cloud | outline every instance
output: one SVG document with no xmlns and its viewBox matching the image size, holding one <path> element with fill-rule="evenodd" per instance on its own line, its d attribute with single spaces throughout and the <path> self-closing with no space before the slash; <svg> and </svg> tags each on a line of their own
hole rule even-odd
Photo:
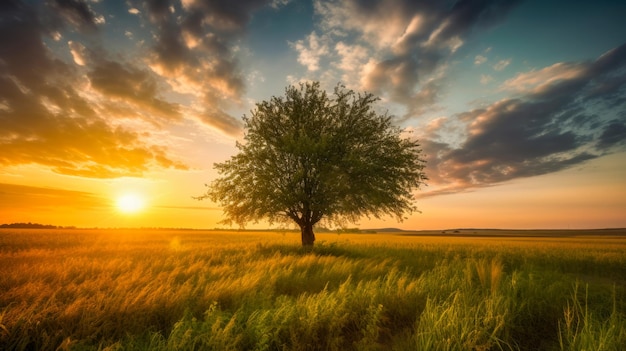
<svg viewBox="0 0 626 351">
<path fill-rule="evenodd" d="M 529 72 L 521 73 L 503 83 L 502 88 L 506 90 L 510 90 L 520 92 L 531 92 L 533 91 L 537 93 L 543 90 L 549 89 L 551 85 L 564 81 L 570 81 L 589 74 L 588 69 L 588 65 L 573 63 L 557 63 L 539 70 L 534 70 Z"/>
<path fill-rule="evenodd" d="M 359 87 L 407 107 L 404 118 L 416 117 L 428 110 L 435 109 L 441 89 L 445 86 L 446 70 L 454 54 L 474 32 L 490 27 L 500 22 L 519 1 L 488 0 L 476 2 L 458 1 L 451 6 L 445 2 L 422 2 L 409 0 L 369 1 L 350 0 L 344 1 L 324 1 L 318 0 L 314 2 L 315 13 L 320 17 L 319 29 L 326 33 L 328 46 L 337 48 L 335 52 L 326 53 L 329 62 L 343 62 L 335 65 L 345 77 L 360 74 Z M 357 48 L 362 68 L 358 73 L 343 63 L 350 48 Z M 312 66 L 300 59 L 303 64 L 317 69 L 319 60 Z M 478 64 L 482 63 L 482 56 L 477 58 Z"/>
<path fill-rule="evenodd" d="M 605 150 L 610 149 L 614 146 L 624 146 L 626 143 L 626 122 L 617 120 L 613 120 L 607 125 L 605 127 L 598 139 L 597 144 L 597 148 Z"/>
<path fill-rule="evenodd" d="M 341 81 L 348 86 L 357 88 L 361 85 L 360 83 L 362 74 L 367 67 L 367 64 L 369 60 L 369 52 L 367 48 L 358 44 L 349 44 L 339 40 L 336 44 L 334 49 L 337 55 L 337 59 L 332 62 L 333 67 L 338 69 L 342 72 Z"/>
<path fill-rule="evenodd" d="M 487 84 L 488 84 L 494 80 L 493 76 L 482 74 L 480 78 L 480 83 L 484 85 Z"/>
<path fill-rule="evenodd" d="M 513 60 L 509 59 L 504 59 L 506 60 L 501 60 L 496 63 L 493 67 L 493 69 L 497 71 L 501 71 L 505 69 L 511 62 Z"/>
<path fill-rule="evenodd" d="M 181 117 L 177 104 L 170 103 L 158 97 L 157 80 L 148 72 L 140 70 L 129 64 L 124 64 L 115 61 L 99 60 L 93 66 L 92 71 L 88 74 L 92 87 L 97 91 L 109 97 L 110 99 L 128 103 L 138 111 L 144 111 L 150 115 L 145 117 L 154 122 L 154 117 L 159 116 L 169 119 L 180 119 Z"/>
<path fill-rule="evenodd" d="M 182 210 L 194 210 L 213 211 L 221 211 L 224 209 L 220 207 L 199 206 L 155 206 L 155 208 L 167 209 Z"/>
<path fill-rule="evenodd" d="M 3 20 L 0 24 L 0 166 L 38 164 L 62 174 L 102 178 L 140 175 L 159 168 L 187 169 L 172 153 L 179 149 L 174 143 L 179 139 L 162 137 L 177 133 L 178 129 L 169 127 L 183 123 L 197 123 L 237 137 L 242 133 L 241 119 L 228 112 L 245 104 L 246 75 L 239 61 L 241 43 L 254 12 L 264 7 L 273 11 L 287 4 L 287 0 L 202 1 L 198 0 L 127 2 L 124 11 L 112 12 L 106 18 L 97 12 L 110 7 L 108 3 L 84 0 L 50 0 L 36 3 L 13 1 L 3 4 Z M 112 25 L 120 26 L 109 32 Z M 127 50 L 132 44 L 136 50 Z"/>
<path fill-rule="evenodd" d="M 209 107 L 213 104 L 211 102 L 213 98 L 211 97 L 207 97 L 207 107 L 201 112 L 196 114 L 197 119 L 222 131 L 229 135 L 234 135 L 239 136 L 240 133 L 242 133 L 241 123 L 237 120 L 233 118 L 228 114 L 219 109 Z"/>
<path fill-rule="evenodd" d="M 80 66 L 84 66 L 86 62 L 86 51 L 85 47 L 81 44 L 70 40 L 69 42 L 68 40 L 68 45 L 70 49 L 70 52 L 72 56 L 75 63 Z"/>
<path fill-rule="evenodd" d="M 232 105 L 241 105 L 245 91 L 245 77 L 234 54 L 234 43 L 241 38 L 253 12 L 265 5 L 281 6 L 284 2 L 271 2 L 266 0 L 212 1 L 187 0 L 182 2 L 182 8 L 171 7 L 168 2 L 156 0 L 146 2 L 146 16 L 153 25 L 153 42 L 149 64 L 153 71 L 163 77 L 179 92 L 192 95 L 198 103 L 194 105 L 193 115 L 200 116 L 197 120 L 230 135 L 236 135 L 241 132 L 242 125 L 239 119 L 229 115 L 227 111 Z"/>
<path fill-rule="evenodd" d="M 474 62 L 475 65 L 480 65 L 484 63 L 488 60 L 487 57 L 486 57 L 482 55 L 476 55 Z"/>
<path fill-rule="evenodd" d="M 542 69 L 519 74 L 503 85 L 508 89 L 514 89 L 519 95 L 498 101 L 484 108 L 475 109 L 438 122 L 425 132 L 422 140 L 428 161 L 428 175 L 433 183 L 439 185 L 440 189 L 430 195 L 488 186 L 518 178 L 534 176 L 554 172 L 577 165 L 625 146 L 626 128 L 623 97 L 626 91 L 626 44 L 608 52 L 593 62 L 560 63 Z M 457 147 L 442 139 L 441 132 L 453 122 L 464 124 L 465 128 L 464 138 Z M 594 94 L 598 89 L 603 89 L 603 95 Z"/>
<path fill-rule="evenodd" d="M 299 40 L 293 43 L 290 43 L 291 47 L 295 49 L 298 53 L 298 62 L 307 67 L 308 71 L 317 71 L 319 68 L 319 62 L 321 58 L 329 53 L 328 45 L 313 31 L 305 40 Z"/>
<path fill-rule="evenodd" d="M 41 9 L 18 3 L 5 5 L 13 16 L 7 16 L 0 27 L 0 87 L 0 165 L 41 164 L 58 173 L 100 178 L 124 176 L 137 176 L 153 168 L 170 168 L 186 169 L 184 165 L 169 156 L 165 147 L 149 141 L 151 135 L 149 129 L 140 133 L 124 128 L 116 120 L 121 117 L 117 112 L 124 108 L 126 103 L 136 107 L 151 104 L 152 108 L 164 114 L 176 114 L 175 107 L 158 98 L 154 82 L 131 66 L 119 70 L 121 64 L 110 61 L 97 61 L 90 57 L 87 49 L 78 42 L 71 41 L 68 46 L 75 62 L 82 63 L 91 75 L 84 74 L 71 63 L 67 63 L 54 56 L 43 39 L 58 29 L 57 24 L 48 24 L 39 16 L 69 15 L 80 26 L 96 23 L 95 16 L 84 3 L 75 1 L 57 2 Z M 129 91 L 123 84 L 140 88 L 136 91 Z M 110 98 L 117 98 L 122 104 L 110 104 Z M 105 71 L 113 66 L 118 69 Z M 126 80 L 130 75 L 134 80 Z"/>
<path fill-rule="evenodd" d="M 38 187 L 10 184 L 0 183 L 0 207 L 5 208 L 10 208 L 14 211 L 31 211 L 35 208 L 53 208 L 58 210 L 59 207 L 69 207 L 83 209 L 97 209 L 109 206 L 108 201 L 88 192 L 72 191 L 63 189 Z"/>
<path fill-rule="evenodd" d="M 96 14 L 85 1 L 77 0 L 54 0 L 50 2 L 51 6 L 56 12 L 58 14 L 75 27 L 87 31 L 95 31 L 98 24 L 102 24 L 104 21 L 104 17 Z"/>
</svg>

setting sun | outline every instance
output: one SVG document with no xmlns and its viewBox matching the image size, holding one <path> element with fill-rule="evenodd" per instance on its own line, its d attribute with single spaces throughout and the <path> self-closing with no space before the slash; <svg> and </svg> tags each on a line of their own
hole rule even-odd
<svg viewBox="0 0 626 351">
<path fill-rule="evenodd" d="M 120 212 L 127 213 L 135 213 L 140 211 L 145 207 L 145 203 L 144 199 L 140 196 L 136 194 L 127 194 L 120 196 L 117 200 L 117 207 Z"/>
</svg>

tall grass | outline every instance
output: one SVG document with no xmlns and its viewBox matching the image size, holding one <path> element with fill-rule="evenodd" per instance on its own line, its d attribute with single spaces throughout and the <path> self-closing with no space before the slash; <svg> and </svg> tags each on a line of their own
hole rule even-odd
<svg viewBox="0 0 626 351">
<path fill-rule="evenodd" d="M 318 234 L 320 242 L 312 252 L 300 249 L 297 234 L 281 233 L 109 230 L 1 230 L 0 241 L 0 349 L 13 350 L 383 350 L 619 350 L 626 342 L 626 238 L 471 238 L 419 237 L 382 235 Z"/>
<path fill-rule="evenodd" d="M 564 317 L 559 323 L 559 341 L 561 350 L 617 350 L 626 346 L 626 325 L 623 313 L 618 311 L 614 293 L 613 295 L 613 307 L 608 316 L 602 316 L 601 311 L 591 311 L 589 306 L 588 283 L 585 288 L 585 295 L 583 300 L 578 296 L 579 290 L 578 281 L 574 288 L 573 297 L 568 303 L 564 311 Z"/>
</svg>

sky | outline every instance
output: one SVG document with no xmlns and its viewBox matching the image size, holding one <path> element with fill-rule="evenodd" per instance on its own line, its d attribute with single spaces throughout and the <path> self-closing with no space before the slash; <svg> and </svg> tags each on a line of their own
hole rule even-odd
<svg viewBox="0 0 626 351">
<path fill-rule="evenodd" d="M 256 103 L 282 94 L 288 85 L 317 80 L 329 91 L 340 82 L 350 89 L 372 93 L 381 98 L 375 107 L 394 116 L 394 123 L 421 142 L 429 184 L 414 193 L 420 213 L 413 213 L 400 223 L 391 218 L 364 218 L 353 226 L 364 228 L 397 227 L 405 229 L 488 228 L 626 228 L 626 1 L 518 0 L 435 1 L 391 0 L 300 1 L 296 0 L 155 0 L 143 1 L 67 0 L 23 1 L 5 0 L 0 3 L 0 223 L 33 222 L 64 226 L 210 228 L 221 227 L 222 212 L 216 203 L 194 200 L 217 175 L 212 165 L 236 154 L 235 142 L 244 140 L 242 116 L 250 114 Z M 248 227 L 264 227 L 263 221 Z"/>
</svg>

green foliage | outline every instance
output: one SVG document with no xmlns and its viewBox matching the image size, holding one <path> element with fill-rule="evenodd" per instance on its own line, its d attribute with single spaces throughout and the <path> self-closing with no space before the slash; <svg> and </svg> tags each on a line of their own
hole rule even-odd
<svg viewBox="0 0 626 351">
<path fill-rule="evenodd" d="M 331 97 L 321 89 L 318 83 L 287 87 L 284 97 L 273 97 L 258 104 L 250 117 L 244 117 L 246 131 L 245 142 L 236 144 L 240 152 L 225 162 L 214 165 L 221 176 L 210 184 L 206 195 L 199 198 L 208 198 L 221 204 L 227 217 L 225 222 L 243 225 L 248 222 L 266 219 L 272 222 L 293 221 L 312 237 L 312 226 L 324 219 L 331 223 L 342 224 L 346 221 L 355 221 L 364 216 L 381 216 L 391 214 L 402 220 L 404 214 L 415 211 L 412 192 L 421 186 L 426 179 L 423 170 L 425 165 L 418 142 L 402 136 L 402 130 L 392 125 L 390 116 L 377 114 L 372 106 L 377 100 L 372 94 L 357 94 L 338 85 Z"/>
</svg>

